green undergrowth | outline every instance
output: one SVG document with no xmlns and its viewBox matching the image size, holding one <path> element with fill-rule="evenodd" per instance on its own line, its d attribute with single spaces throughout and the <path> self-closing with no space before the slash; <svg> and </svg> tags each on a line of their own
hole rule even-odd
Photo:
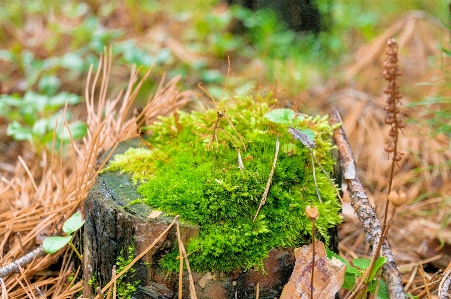
<svg viewBox="0 0 451 299">
<path fill-rule="evenodd" d="M 339 214 L 340 206 L 331 182 L 316 164 L 316 180 L 322 200 L 321 204 L 316 194 L 310 152 L 287 132 L 289 124 L 272 122 L 265 115 L 277 101 L 268 96 L 255 98 L 243 97 L 227 101 L 235 104 L 223 109 L 188 113 L 180 111 L 175 115 L 160 119 L 148 128 L 151 133 L 147 146 L 130 150 L 124 154 L 116 157 L 107 170 L 133 173 L 135 182 L 139 185 L 138 190 L 147 204 L 172 215 L 180 214 L 182 221 L 201 226 L 199 237 L 191 239 L 186 245 L 190 264 L 196 271 L 230 271 L 238 267 L 245 269 L 262 266 L 262 262 L 272 248 L 284 248 L 297 247 L 310 242 L 311 223 L 304 212 L 306 205 L 317 206 L 321 214 L 315 227 L 326 243 L 329 238 L 327 230 L 341 221 Z M 334 163 L 331 157 L 331 129 L 325 117 L 297 114 L 295 120 L 296 127 L 313 136 L 317 146 L 314 153 L 326 171 L 331 172 Z M 253 221 L 265 189 L 274 159 L 277 138 L 280 142 L 280 149 L 270 189 L 265 204 Z M 179 263 L 176 258 L 179 253 L 175 251 L 164 256 L 160 264 L 166 269 L 177 271 Z M 218 116 L 224 112 L 226 117 L 222 117 L 218 123 L 219 128 L 214 129 Z M 245 169 L 240 170 L 238 159 L 238 151 Z"/>
</svg>

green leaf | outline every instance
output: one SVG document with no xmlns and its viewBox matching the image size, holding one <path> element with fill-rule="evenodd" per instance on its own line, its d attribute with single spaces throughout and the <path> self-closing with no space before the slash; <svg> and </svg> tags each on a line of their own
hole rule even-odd
<svg viewBox="0 0 451 299">
<path fill-rule="evenodd" d="M 310 140 L 314 142 L 315 140 L 315 134 L 312 130 L 308 129 L 303 129 L 305 130 L 299 130 L 306 135 L 307 135 L 307 136 Z"/>
<path fill-rule="evenodd" d="M 342 288 L 349 290 L 351 290 L 354 286 L 356 282 L 356 276 L 354 274 L 346 273 L 345 275 L 344 282 Z"/>
<path fill-rule="evenodd" d="M 31 141 L 33 136 L 31 130 L 28 128 L 23 127 L 21 124 L 16 121 L 14 121 L 8 125 L 7 130 L 7 134 L 8 136 L 12 136 L 15 140 L 26 140 Z"/>
<path fill-rule="evenodd" d="M 39 137 L 45 134 L 48 130 L 49 122 L 48 124 L 48 119 L 39 119 L 34 123 L 32 131 L 32 134 Z"/>
<path fill-rule="evenodd" d="M 406 292 L 405 295 L 406 293 L 406 297 L 411 298 L 418 299 L 418 296 L 413 295 Z"/>
<path fill-rule="evenodd" d="M 86 123 L 79 121 L 75 121 L 69 125 L 69 128 L 71 132 L 73 137 L 75 140 L 83 138 L 87 133 L 87 130 L 88 128 Z"/>
<path fill-rule="evenodd" d="M 381 279 L 379 279 L 371 282 L 368 286 L 368 291 L 373 294 L 375 294 L 377 289 L 377 298 L 380 299 L 389 299 L 389 297 L 385 282 Z"/>
<path fill-rule="evenodd" d="M 75 140 L 83 138 L 86 135 L 87 131 L 87 125 L 83 122 L 79 121 L 75 121 L 77 122 L 74 122 L 69 125 L 69 129 L 72 135 L 72 138 Z M 70 141 L 70 137 L 67 126 L 64 126 L 62 129 L 57 131 L 57 135 L 58 139 L 63 140 L 63 142 L 67 142 Z"/>
<path fill-rule="evenodd" d="M 66 92 L 61 92 L 52 97 L 49 98 L 49 106 L 53 108 L 58 108 L 63 107 L 66 103 L 67 101 L 69 105 L 79 104 L 80 100 L 80 96 Z"/>
<path fill-rule="evenodd" d="M 293 110 L 285 108 L 281 108 L 283 109 L 275 109 L 265 114 L 266 119 L 267 118 L 271 121 L 275 123 L 288 124 L 290 124 L 293 119 L 295 118 L 296 114 Z"/>
<path fill-rule="evenodd" d="M 338 259 L 343 263 L 346 265 L 346 273 L 353 274 L 360 274 L 360 271 L 357 269 L 351 266 L 349 262 L 345 259 L 332 251 L 326 249 L 328 259 L 332 259 L 332 257 L 334 257 Z"/>
<path fill-rule="evenodd" d="M 83 220 L 82 220 L 80 212 L 77 212 L 71 216 L 64 224 L 63 226 L 63 230 L 66 234 L 70 235 L 77 230 L 82 227 L 85 221 Z"/>
<path fill-rule="evenodd" d="M 80 54 L 73 52 L 69 52 L 60 58 L 60 63 L 61 67 L 79 72 L 83 72 L 84 70 L 84 61 Z"/>
<path fill-rule="evenodd" d="M 47 253 L 52 254 L 60 250 L 61 249 L 71 241 L 72 237 L 73 236 L 64 236 L 66 237 L 58 236 L 52 236 L 54 237 L 49 237 L 44 240 L 43 245 L 44 251 Z"/>
<path fill-rule="evenodd" d="M 46 75 L 48 76 L 44 76 L 39 80 L 38 85 L 38 87 L 40 92 L 45 94 L 50 95 L 56 94 L 61 85 L 59 78 L 53 75 Z"/>
<path fill-rule="evenodd" d="M 354 259 L 352 262 L 354 266 L 362 270 L 364 270 L 368 268 L 370 264 L 370 260 L 369 260 L 365 258 L 356 258 L 358 259 Z"/>
<path fill-rule="evenodd" d="M 374 278 L 379 269 L 385 264 L 386 260 L 386 258 L 384 257 L 379 257 L 376 261 L 372 270 L 372 272 L 370 276 L 369 281 L 372 281 Z"/>
</svg>

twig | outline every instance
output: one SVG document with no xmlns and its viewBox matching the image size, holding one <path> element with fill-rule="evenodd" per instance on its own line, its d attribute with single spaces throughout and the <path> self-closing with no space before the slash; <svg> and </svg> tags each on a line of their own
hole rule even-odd
<svg viewBox="0 0 451 299">
<path fill-rule="evenodd" d="M 428 285 L 428 283 L 424 274 L 424 269 L 422 264 L 418 265 L 420 266 L 420 274 L 423 280 L 424 286 L 427 294 L 427 298 L 432 298 L 430 292 Z"/>
<path fill-rule="evenodd" d="M 4 297 L 7 298 L 7 290 L 3 279 L 1 277 L 0 280 L 1 288 L 2 298 Z"/>
<path fill-rule="evenodd" d="M 316 182 L 315 165 L 313 161 L 313 159 L 315 160 L 320 168 L 324 174 L 328 179 L 335 191 L 341 203 L 343 203 L 342 196 L 341 198 L 340 192 L 335 185 L 330 177 L 316 157 L 313 152 L 313 149 L 316 148 L 316 144 L 314 141 L 310 140 L 308 136 L 297 129 L 290 127 L 288 131 L 294 138 L 302 143 L 309 151 L 312 157 L 312 164 L 314 181 L 316 189 L 317 194 L 320 201 L 321 202 L 322 202 Z"/>
<path fill-rule="evenodd" d="M 270 187 L 273 175 L 274 175 L 274 171 L 276 166 L 280 144 L 279 139 L 276 140 L 276 145 L 275 154 L 272 167 L 270 173 L 266 186 L 265 190 L 263 195 L 259 206 L 255 215 L 253 219 L 253 221 L 255 221 L 260 210 L 263 205 L 265 204 L 266 200 Z"/>
<path fill-rule="evenodd" d="M 190 298 L 195 299 L 197 299 L 197 295 L 195 289 L 194 282 L 187 255 L 185 248 L 181 239 L 180 229 L 178 220 L 177 218 L 176 225 L 177 231 L 177 235 L 180 251 L 181 249 L 180 255 L 183 256 L 187 269 L 189 278 Z"/>
<path fill-rule="evenodd" d="M 445 272 L 441 281 L 439 285 L 439 289 L 438 294 L 440 299 L 450 299 L 451 297 L 450 293 L 451 277 L 451 262 L 445 271 Z"/>
<path fill-rule="evenodd" d="M 29 264 L 34 260 L 37 258 L 45 255 L 45 252 L 42 247 L 39 247 L 25 255 L 19 259 L 9 264 L 2 268 L 0 268 L 0 278 L 4 278 L 12 274 L 20 272 L 19 271 L 19 267 L 23 267 Z"/>
<path fill-rule="evenodd" d="M 322 203 L 322 201 L 319 191 L 316 179 L 316 174 L 315 170 L 314 157 L 312 152 L 310 152 L 312 160 L 312 164 L 313 176 L 315 187 L 317 195 L 318 198 L 321 203 Z"/>
<path fill-rule="evenodd" d="M 365 235 L 367 243 L 374 246 L 378 243 L 382 233 L 381 224 L 372 207 L 369 201 L 364 188 L 357 174 L 355 161 L 345 132 L 343 128 L 339 127 L 334 132 L 333 138 L 338 148 L 340 156 L 345 179 L 350 195 L 352 205 L 362 225 Z M 382 245 L 382 254 L 388 260 L 382 267 L 382 276 L 386 284 L 390 298 L 398 298 L 402 299 L 406 298 L 403 288 L 400 274 L 395 263 L 393 255 L 388 241 L 385 239 Z M 332 126 L 342 123 L 341 117 L 336 109 L 332 108 L 329 114 L 329 121 Z"/>
</svg>

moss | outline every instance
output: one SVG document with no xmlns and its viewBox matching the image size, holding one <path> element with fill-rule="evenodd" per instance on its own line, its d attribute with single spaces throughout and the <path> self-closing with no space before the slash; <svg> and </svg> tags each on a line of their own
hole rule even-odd
<svg viewBox="0 0 451 299">
<path fill-rule="evenodd" d="M 269 97 L 256 99 L 246 98 L 235 98 L 236 105 L 228 108 L 225 116 L 218 121 L 218 110 L 188 113 L 180 112 L 174 117 L 161 118 L 149 128 L 152 132 L 147 149 L 141 149 L 139 154 L 134 148 L 118 159 L 128 158 L 128 162 L 112 162 L 110 168 L 135 173 L 135 180 L 141 182 L 138 189 L 145 202 L 155 208 L 175 215 L 179 214 L 182 220 L 201 225 L 199 238 L 191 239 L 187 246 L 190 263 L 196 271 L 230 271 L 237 267 L 246 269 L 261 266 L 270 249 L 296 247 L 308 242 L 311 229 L 311 224 L 304 212 L 306 205 L 317 205 L 321 215 L 317 222 L 318 233 L 328 242 L 327 229 L 342 221 L 339 215 L 340 207 L 330 181 L 316 165 L 316 179 L 323 203 L 319 202 L 315 189 L 310 152 L 300 143 L 294 140 L 287 131 L 287 123 L 274 123 L 264 116 L 270 109 L 270 104 L 275 101 Z M 326 171 L 331 172 L 334 163 L 331 157 L 331 129 L 325 117 L 301 115 L 296 115 L 296 127 L 311 134 L 317 145 L 314 153 Z M 277 137 L 280 141 L 281 148 L 268 196 L 254 223 L 253 219 L 262 198 L 273 162 Z M 178 269 L 177 252 L 163 257 L 161 265 L 168 269 L 174 270 Z M 138 163 L 138 173 L 128 167 L 137 161 L 144 161 L 144 157 L 148 157 L 144 166 Z M 240 170 L 238 163 L 238 150 L 244 165 L 244 170 Z M 219 128 L 215 129 L 216 121 Z"/>
<path fill-rule="evenodd" d="M 128 280 L 133 280 L 136 271 L 132 266 L 125 274 L 117 278 L 117 292 L 118 298 L 132 298 L 132 295 L 135 293 L 140 282 L 139 280 L 134 280 L 133 283 L 126 282 L 128 276 Z M 116 274 L 118 274 L 124 269 L 133 261 L 134 257 L 134 246 L 130 246 L 127 248 L 129 253 L 125 254 L 122 249 L 121 252 L 116 263 L 117 268 L 116 269 Z"/>
</svg>

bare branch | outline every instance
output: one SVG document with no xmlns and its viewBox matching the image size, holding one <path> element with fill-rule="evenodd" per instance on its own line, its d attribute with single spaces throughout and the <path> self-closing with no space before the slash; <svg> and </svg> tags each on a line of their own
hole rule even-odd
<svg viewBox="0 0 451 299">
<path fill-rule="evenodd" d="M 4 278 L 12 274 L 20 272 L 19 271 L 19 267 L 23 267 L 29 264 L 34 260 L 37 258 L 45 255 L 45 253 L 42 247 L 42 245 L 34 250 L 25 255 L 19 259 L 9 264 L 2 268 L 0 268 L 0 278 Z"/>
</svg>

